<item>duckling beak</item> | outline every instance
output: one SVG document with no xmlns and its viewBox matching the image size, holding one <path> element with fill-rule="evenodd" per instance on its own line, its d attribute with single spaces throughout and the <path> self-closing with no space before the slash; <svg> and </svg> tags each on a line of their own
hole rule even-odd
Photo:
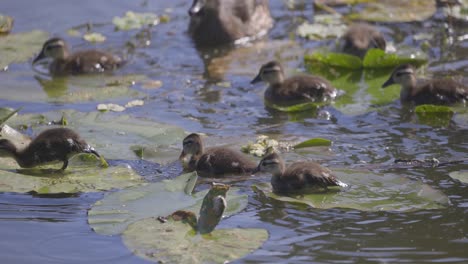
<svg viewBox="0 0 468 264">
<path fill-rule="evenodd" d="M 382 86 L 382 88 L 385 88 L 393 84 L 395 84 L 395 82 L 393 80 L 392 75 Z"/>
<path fill-rule="evenodd" d="M 91 148 L 84 149 L 84 151 L 85 153 L 94 154 L 96 157 L 101 158 L 101 157 L 94 148 L 90 147 Z"/>
<path fill-rule="evenodd" d="M 191 7 L 188 12 L 190 16 L 194 16 L 198 14 L 199 14 L 199 13 L 203 6 L 201 2 L 202 1 L 196 0 L 194 0 L 194 1 Z"/>
<path fill-rule="evenodd" d="M 254 84 L 262 81 L 261 74 L 260 73 L 249 83 Z"/>
<path fill-rule="evenodd" d="M 250 173 L 253 175 L 254 175 L 260 171 L 260 166 L 258 166 Z"/>
<path fill-rule="evenodd" d="M 43 50 L 42 50 L 34 60 L 33 59 L 32 65 L 33 65 L 39 61 L 45 58 L 46 57 Z"/>
</svg>

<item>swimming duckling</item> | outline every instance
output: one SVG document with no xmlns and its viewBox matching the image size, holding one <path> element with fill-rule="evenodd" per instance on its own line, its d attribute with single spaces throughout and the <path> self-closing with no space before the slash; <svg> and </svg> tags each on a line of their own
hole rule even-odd
<svg viewBox="0 0 468 264">
<path fill-rule="evenodd" d="M 42 132 L 22 150 L 18 150 L 16 146 L 9 140 L 5 139 L 0 139 L 0 157 L 9 157 L 14 158 L 20 167 L 25 168 L 29 168 L 54 162 L 64 162 L 60 170 L 65 170 L 68 165 L 68 159 L 77 154 L 82 153 L 91 153 L 100 158 L 100 155 L 82 139 L 80 137 L 77 133 L 70 129 L 66 128 L 52 128 Z"/>
<path fill-rule="evenodd" d="M 348 185 L 338 180 L 328 168 L 323 167 L 317 163 L 309 161 L 296 162 L 292 164 L 286 169 L 283 159 L 276 153 L 271 153 L 264 157 L 260 162 L 254 173 L 261 172 L 267 172 L 272 173 L 271 183 L 274 192 L 279 193 L 293 192 L 315 187 L 327 189 L 328 186 L 334 186 L 347 187 Z"/>
<path fill-rule="evenodd" d="M 197 46 L 212 46 L 232 43 L 245 37 L 252 38 L 259 37 L 266 34 L 273 24 L 267 0 L 194 0 L 190 9 L 189 8 L 190 22 L 188 31 Z"/>
<path fill-rule="evenodd" d="M 390 77 L 382 86 L 384 88 L 393 84 L 401 84 L 400 99 L 402 103 L 413 103 L 416 105 L 425 104 L 448 105 L 458 103 L 465 103 L 468 98 L 468 86 L 457 82 L 451 79 L 434 79 L 425 81 L 417 82 L 415 68 L 409 64 L 404 64 L 395 68 Z"/>
<path fill-rule="evenodd" d="M 264 96 L 267 101 L 277 104 L 292 104 L 308 102 L 318 102 L 330 100 L 336 97 L 337 92 L 330 82 L 323 78 L 316 76 L 308 75 L 304 74 L 298 75 L 285 79 L 283 68 L 279 62 L 275 61 L 270 61 L 262 66 L 258 74 L 251 82 L 253 84 L 262 81 L 266 82 L 270 85 L 265 92 Z"/>
<path fill-rule="evenodd" d="M 199 175 L 203 177 L 220 177 L 226 174 L 249 174 L 256 168 L 256 164 L 253 162 L 245 155 L 240 152 L 223 147 L 217 147 L 209 148 L 205 150 L 203 144 L 201 137 L 197 133 L 192 133 L 183 139 L 183 149 L 179 158 L 179 160 L 183 160 L 188 155 L 192 155 L 188 164 L 189 170 L 196 170 Z"/>
<path fill-rule="evenodd" d="M 60 38 L 51 38 L 44 43 L 41 51 L 37 57 L 32 62 L 33 66 L 37 62 L 48 57 L 53 59 L 49 66 L 49 70 L 50 74 L 55 76 L 60 75 L 71 75 L 95 73 L 100 73 L 113 70 L 121 66 L 123 63 L 122 59 L 109 53 L 97 50 L 90 50 L 80 51 L 70 54 L 68 46 L 64 40 Z"/>
<path fill-rule="evenodd" d="M 385 51 L 386 47 L 386 42 L 384 37 L 382 33 L 375 27 L 369 24 L 365 23 L 357 23 L 351 25 L 348 29 L 346 33 L 341 37 L 341 50 L 342 52 L 357 56 L 363 58 L 366 54 L 369 49 L 374 48 L 380 49 Z"/>
</svg>

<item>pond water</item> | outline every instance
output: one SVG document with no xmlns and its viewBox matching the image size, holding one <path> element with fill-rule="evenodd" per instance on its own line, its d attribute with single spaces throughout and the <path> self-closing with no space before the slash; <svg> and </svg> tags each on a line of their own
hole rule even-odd
<svg viewBox="0 0 468 264">
<path fill-rule="evenodd" d="M 468 119 L 466 115 L 456 115 L 448 126 L 436 127 L 421 124 L 396 101 L 377 108 L 368 109 L 372 103 L 365 93 L 365 83 L 360 82 L 353 106 L 326 106 L 319 115 L 304 113 L 292 115 L 266 109 L 263 102 L 264 85 L 250 86 L 250 81 L 256 74 L 260 65 L 271 59 L 283 60 L 289 73 L 304 70 L 303 55 L 322 45 L 332 45 L 333 41 L 309 41 L 294 36 L 297 26 L 306 20 L 312 21 L 315 12 L 310 0 L 292 9 L 285 5 L 294 1 L 269 1 L 276 23 L 267 40 L 231 50 L 206 53 L 196 50 L 186 32 L 188 21 L 187 11 L 192 1 L 187 0 L 129 1 L 51 1 L 0 1 L 0 11 L 15 18 L 14 33 L 39 29 L 66 38 L 76 50 L 94 46 L 79 38 L 66 35 L 69 29 L 90 22 L 94 24 L 94 30 L 105 34 L 108 40 L 96 47 L 122 53 L 130 40 L 135 47 L 130 53 L 129 62 L 118 74 L 139 74 L 162 82 L 162 86 L 149 88 L 137 83 L 120 96 L 74 98 L 74 88 L 59 84 L 58 91 L 38 82 L 29 61 L 10 65 L 7 71 L 1 72 L 0 103 L 2 107 L 22 108 L 21 113 L 60 112 L 63 108 L 92 113 L 100 102 L 123 104 L 134 99 L 144 99 L 144 106 L 127 109 L 124 114 L 177 126 L 189 132 L 198 132 L 208 134 L 207 145 L 227 143 L 238 146 L 254 140 L 257 135 L 264 134 L 280 140 L 298 141 L 320 136 L 332 140 L 334 144 L 329 148 L 298 150 L 287 157 L 288 161 L 298 158 L 315 159 L 332 168 L 377 168 L 380 173 L 393 173 L 414 181 L 420 181 L 443 192 L 450 200 L 450 204 L 441 209 L 400 212 L 370 212 L 347 209 L 318 209 L 268 199 L 253 192 L 249 187 L 254 183 L 270 181 L 268 175 L 232 183 L 249 194 L 249 204 L 245 210 L 222 221 L 220 227 L 266 228 L 270 237 L 261 248 L 237 261 L 241 263 L 417 263 L 437 262 L 468 263 L 468 185 L 450 177 L 448 173 L 468 170 L 467 162 L 438 168 L 396 168 L 391 165 L 397 158 L 414 159 L 436 158 L 445 161 L 466 159 L 468 151 Z M 87 222 L 87 211 L 93 203 L 103 197 L 103 192 L 69 195 L 38 195 L 0 192 L 0 258 L 2 263 L 86 263 L 147 263 L 135 256 L 123 245 L 120 236 L 102 236 L 93 232 Z M 429 62 L 426 72 L 436 75 L 451 75 L 468 78 L 468 24 L 448 24 L 440 10 L 435 15 L 423 22 L 401 23 L 383 23 L 378 26 L 395 46 L 427 47 Z M 122 15 L 128 10 L 170 15 L 170 22 L 158 25 L 147 31 L 115 31 L 111 22 L 113 17 Z M 161 160 L 154 158 L 153 162 L 166 162 L 176 159 L 181 143 L 171 144 L 172 151 Z M 413 36 L 420 33 L 435 33 L 423 41 Z M 109 153 L 101 146 L 105 156 L 119 160 L 118 153 Z M 349 13 L 349 7 L 338 7 L 338 12 Z M 171 168 L 168 177 L 174 177 L 178 170 Z"/>
</svg>

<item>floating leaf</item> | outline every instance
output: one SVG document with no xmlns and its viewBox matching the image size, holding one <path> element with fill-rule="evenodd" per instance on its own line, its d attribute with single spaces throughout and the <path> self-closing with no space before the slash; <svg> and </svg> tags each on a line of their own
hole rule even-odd
<svg viewBox="0 0 468 264">
<path fill-rule="evenodd" d="M 454 114 L 454 112 L 451 108 L 447 106 L 435 105 L 419 105 L 415 107 L 415 112 L 417 116 L 419 121 L 424 124 L 436 126 L 447 126 L 450 122 Z"/>
<path fill-rule="evenodd" d="M 293 148 L 297 149 L 299 148 L 303 148 L 319 146 L 331 146 L 332 142 L 331 140 L 320 138 L 313 138 L 300 143 L 294 146 Z"/>
<path fill-rule="evenodd" d="M 422 209 L 439 209 L 448 205 L 449 201 L 448 197 L 441 192 L 419 181 L 414 181 L 402 176 L 387 173 L 383 174 L 372 173 L 367 171 L 335 170 L 336 177 L 351 186 L 348 188 L 340 189 L 337 187 L 331 187 L 328 192 L 315 193 L 299 195 L 282 196 L 272 193 L 270 185 L 266 186 L 260 186 L 253 189 L 257 192 L 260 192 L 274 199 L 286 202 L 305 204 L 315 208 L 349 208 L 366 211 L 412 211 Z"/>
<path fill-rule="evenodd" d="M 449 173 L 449 176 L 454 179 L 456 179 L 462 182 L 463 183 L 468 184 L 468 171 L 457 171 Z"/>
<path fill-rule="evenodd" d="M 123 242 L 133 253 L 142 258 L 152 261 L 162 263 L 226 263 L 242 257 L 252 252 L 261 246 L 268 238 L 268 232 L 263 229 L 217 229 L 206 235 L 195 234 L 191 226 L 180 221 L 175 221 L 171 218 L 165 223 L 161 223 L 153 218 L 148 218 L 131 224 L 123 234 Z"/>
<path fill-rule="evenodd" d="M 102 111 L 108 111 L 119 112 L 123 112 L 126 108 L 122 106 L 115 104 L 110 103 L 108 104 L 98 104 L 97 106 L 97 110 Z"/>
<path fill-rule="evenodd" d="M 361 20 L 377 22 L 402 22 L 423 21 L 431 17 L 436 11 L 436 5 L 435 1 L 419 0 L 414 0 L 410 1 L 404 0 L 379 0 L 381 1 L 370 2 L 365 5 L 364 9 L 355 9 L 359 12 L 351 13 L 346 17 L 353 20 Z"/>
<path fill-rule="evenodd" d="M 408 57 L 404 57 L 394 54 L 385 53 L 385 51 L 378 49 L 370 49 L 366 54 L 363 61 L 363 68 L 393 68 L 399 65 L 409 63 L 418 66 L 423 65 L 428 62 L 426 56 L 420 53 L 416 53 L 412 54 Z"/>
<path fill-rule="evenodd" d="M 297 28 L 297 34 L 302 37 L 315 40 L 319 40 L 338 37 L 344 34 L 347 28 L 341 19 L 341 15 L 337 14 L 331 14 L 327 15 L 314 15 L 314 23 L 310 24 L 309 22 L 305 22 Z"/>
<path fill-rule="evenodd" d="M 114 17 L 113 19 L 113 23 L 119 31 L 120 30 L 126 30 L 139 29 L 145 26 L 153 26 L 158 25 L 160 21 L 159 17 L 155 14 L 151 13 L 138 13 L 130 11 L 127 11 L 124 17 Z"/>
<path fill-rule="evenodd" d="M 4 124 L 7 120 L 13 116 L 23 108 L 19 108 L 15 110 L 11 111 L 9 109 L 1 108 L 0 111 L 0 126 Z M 4 112 L 4 114 L 1 113 Z"/>
<path fill-rule="evenodd" d="M 322 50 L 323 51 L 318 51 L 311 54 L 305 55 L 305 63 L 311 63 L 318 62 L 332 66 L 345 68 L 348 69 L 357 70 L 362 68 L 362 60 L 358 57 L 353 55 L 342 53 L 338 53 L 330 52 Z"/>
<path fill-rule="evenodd" d="M 9 64 L 13 63 L 17 63 L 24 62 L 31 58 L 33 55 L 41 50 L 43 44 L 47 39 L 49 35 L 45 32 L 36 30 L 30 32 L 11 34 L 0 38 L 0 53 L 2 54 L 0 57 L 0 69 L 6 68 Z M 2 94 L 7 90 L 9 89 L 3 89 Z"/>
<path fill-rule="evenodd" d="M 88 213 L 88 222 L 96 233 L 108 235 L 120 234 L 126 229 L 129 224 L 139 220 L 151 217 L 166 216 L 177 210 L 186 210 L 194 212 L 199 212 L 202 201 L 208 190 L 191 195 L 189 194 L 193 188 L 197 178 L 196 173 L 188 173 L 173 179 L 134 188 L 128 188 L 124 190 L 106 195 L 103 199 L 95 203 Z M 247 196 L 237 194 L 235 189 L 231 189 L 226 198 L 228 206 L 225 211 L 225 215 L 231 215 L 244 209 L 247 204 Z"/>
<path fill-rule="evenodd" d="M 225 200 L 227 191 L 229 190 L 230 186 L 225 184 L 217 183 L 213 183 L 211 188 L 205 196 L 202 203 L 199 214 L 197 225 L 197 231 L 201 234 L 207 234 L 212 232 L 216 227 L 220 221 L 223 215 L 223 213 L 227 205 Z"/>
<path fill-rule="evenodd" d="M 106 38 L 103 34 L 94 32 L 92 33 L 86 33 L 83 37 L 86 41 L 96 43 L 100 42 L 104 42 L 106 39 Z"/>
<path fill-rule="evenodd" d="M 144 101 L 142 100 L 133 100 L 129 102 L 124 106 L 127 108 L 129 108 L 137 106 L 142 106 L 144 105 Z"/>
<path fill-rule="evenodd" d="M 0 14 L 0 34 L 3 34 L 8 33 L 12 30 L 13 24 L 14 21 L 12 17 Z"/>
</svg>

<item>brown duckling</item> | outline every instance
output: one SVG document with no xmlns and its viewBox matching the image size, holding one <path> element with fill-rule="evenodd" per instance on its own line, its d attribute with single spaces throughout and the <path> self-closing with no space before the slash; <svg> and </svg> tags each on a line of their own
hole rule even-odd
<svg viewBox="0 0 468 264">
<path fill-rule="evenodd" d="M 122 65 L 123 63 L 122 59 L 107 52 L 96 50 L 88 50 L 80 51 L 70 54 L 68 46 L 64 40 L 60 38 L 51 38 L 44 43 L 41 51 L 37 57 L 32 62 L 33 66 L 36 62 L 49 57 L 53 59 L 49 66 L 49 70 L 50 74 L 55 76 L 60 75 L 73 75 L 95 73 L 100 73 L 114 70 Z"/>
<path fill-rule="evenodd" d="M 70 129 L 66 128 L 53 128 L 44 131 L 31 141 L 29 145 L 20 151 L 10 140 L 4 139 L 0 139 L 0 157 L 9 157 L 14 158 L 20 167 L 25 168 L 31 168 L 37 166 L 55 162 L 64 162 L 60 170 L 65 170 L 68 165 L 68 159 L 77 154 L 82 153 L 91 153 L 100 158 L 100 155 L 80 137 L 77 133 Z"/>
<path fill-rule="evenodd" d="M 277 104 L 292 104 L 308 102 L 318 102 L 330 100 L 336 97 L 337 91 L 330 82 L 323 78 L 316 76 L 308 75 L 304 74 L 298 75 L 285 79 L 283 68 L 279 62 L 275 61 L 270 61 L 262 66 L 258 74 L 251 82 L 253 84 L 262 81 L 266 82 L 270 85 L 265 92 L 264 96 L 267 101 Z"/>
<path fill-rule="evenodd" d="M 369 49 L 374 48 L 380 49 L 385 51 L 386 47 L 386 42 L 384 37 L 382 33 L 375 27 L 369 24 L 365 23 L 357 23 L 351 25 L 341 39 L 341 50 L 342 52 L 357 56 L 363 58 L 366 54 Z"/>
<path fill-rule="evenodd" d="M 457 82 L 451 79 L 435 79 L 418 82 L 416 78 L 416 70 L 411 64 L 404 64 L 395 68 L 390 77 L 382 86 L 384 88 L 393 84 L 401 84 L 400 99 L 402 103 L 413 103 L 416 105 L 425 104 L 448 105 L 458 103 L 465 103 L 468 98 L 468 86 Z"/>
<path fill-rule="evenodd" d="M 273 21 L 270 14 L 269 5 L 267 0 L 194 0 L 190 9 L 189 8 L 190 22 L 188 31 L 197 46 L 213 46 L 231 43 L 244 38 L 255 38 L 266 34 L 268 30 L 272 27 Z"/>
<path fill-rule="evenodd" d="M 323 167 L 317 163 L 309 161 L 295 162 L 286 168 L 283 159 L 276 153 L 271 153 L 264 157 L 260 162 L 254 173 L 259 172 L 268 172 L 272 174 L 271 182 L 274 193 L 280 193 L 295 192 L 316 187 L 327 189 L 328 186 L 334 186 L 347 187 L 348 185 L 338 180 L 334 174 L 327 168 Z"/>
<path fill-rule="evenodd" d="M 251 173 L 256 168 L 256 164 L 253 162 L 245 155 L 240 152 L 223 147 L 217 147 L 209 148 L 205 150 L 203 144 L 201 137 L 197 133 L 193 133 L 184 138 L 183 143 L 183 149 L 179 158 L 182 161 L 187 155 L 191 155 L 191 156 L 188 166 L 189 170 L 196 170 L 199 175 L 203 177 L 221 177 L 226 174 L 243 174 L 245 175 Z"/>
</svg>

